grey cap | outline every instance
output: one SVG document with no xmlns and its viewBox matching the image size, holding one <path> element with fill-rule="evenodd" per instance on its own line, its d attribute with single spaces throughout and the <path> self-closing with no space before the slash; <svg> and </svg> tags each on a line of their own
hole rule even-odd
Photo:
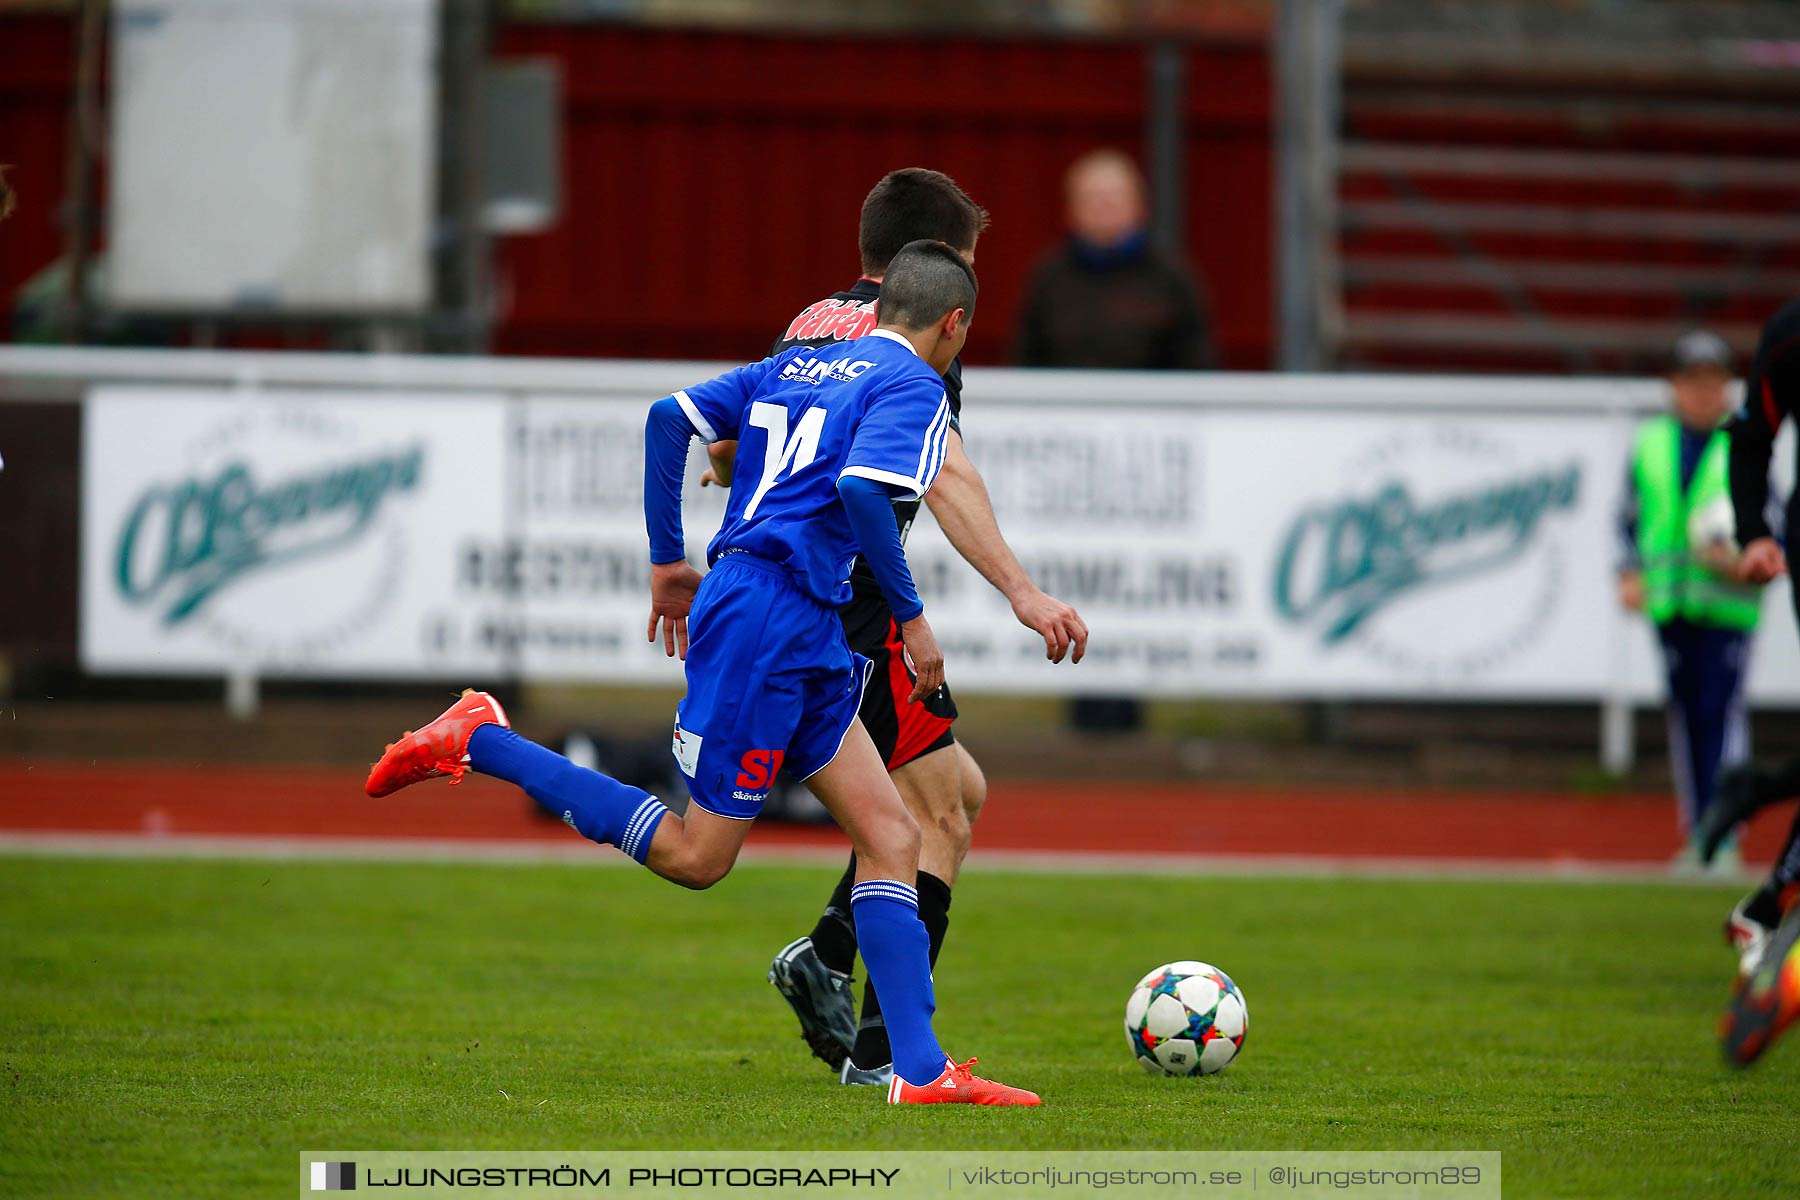
<svg viewBox="0 0 1800 1200">
<path fill-rule="evenodd" d="M 1722 338 L 1708 330 L 1696 329 L 1683 334 L 1675 343 L 1672 354 L 1672 369 L 1678 371 L 1701 367 L 1715 367 L 1729 373 L 1733 368 L 1733 358 L 1730 348 Z"/>
</svg>

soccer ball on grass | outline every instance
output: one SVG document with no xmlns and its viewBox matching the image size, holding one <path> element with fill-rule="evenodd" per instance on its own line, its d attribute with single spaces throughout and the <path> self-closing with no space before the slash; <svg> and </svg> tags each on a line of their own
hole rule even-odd
<svg viewBox="0 0 1800 1200">
<path fill-rule="evenodd" d="M 1239 1053 L 1248 1030 L 1247 1007 L 1243 993 L 1224 972 L 1205 962 L 1183 960 L 1158 967 L 1138 982 L 1126 1005 L 1125 1028 L 1131 1052 L 1149 1072 L 1176 1076 L 1209 1075 L 1223 1070 Z"/>
</svg>

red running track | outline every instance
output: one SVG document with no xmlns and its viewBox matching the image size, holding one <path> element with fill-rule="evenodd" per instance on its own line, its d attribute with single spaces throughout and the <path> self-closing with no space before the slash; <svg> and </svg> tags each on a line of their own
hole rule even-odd
<svg viewBox="0 0 1800 1200">
<path fill-rule="evenodd" d="M 1641 795 L 1597 797 L 1540 793 L 1467 793 L 1189 786 L 1112 786 L 1014 781 L 994 784 L 975 839 L 980 848 L 1064 853 L 1323 856 L 1332 858 L 1461 859 L 1476 863 L 1657 862 L 1679 848 L 1672 799 Z M 376 802 L 362 795 L 362 773 L 335 769 L 96 764 L 0 761 L 0 832 L 405 839 L 565 842 L 574 836 L 559 823 L 532 814 L 521 792 L 474 775 L 458 786 L 429 782 Z M 1785 805 L 1760 815 L 1745 840 L 1746 857 L 1768 862 L 1778 850 L 1792 815 Z M 753 846 L 843 846 L 836 830 L 766 824 L 751 834 Z"/>
</svg>

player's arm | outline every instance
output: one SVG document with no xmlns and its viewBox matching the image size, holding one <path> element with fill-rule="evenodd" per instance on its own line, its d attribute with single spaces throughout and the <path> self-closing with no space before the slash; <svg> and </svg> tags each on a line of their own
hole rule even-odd
<svg viewBox="0 0 1800 1200">
<path fill-rule="evenodd" d="M 651 560 L 651 609 L 646 640 L 656 642 L 660 626 L 667 654 L 685 659 L 688 641 L 686 620 L 701 576 L 687 561 L 681 516 L 682 485 L 689 445 L 697 430 L 674 395 L 653 404 L 645 428 L 645 513 Z"/>
<path fill-rule="evenodd" d="M 1767 329 L 1746 386 L 1745 405 L 1730 424 L 1729 483 L 1739 541 L 1743 548 L 1736 571 L 1744 582 L 1765 583 L 1786 572 L 1785 556 L 1768 523 L 1769 471 L 1773 445 L 1783 415 L 1779 397 L 1800 394 L 1800 346 L 1796 346 L 1792 330 Z M 1772 347 L 1768 344 L 1778 337 L 1785 340 Z"/>
<path fill-rule="evenodd" d="M 859 421 L 836 485 L 859 549 L 891 608 L 915 672 L 915 685 L 909 699 L 917 702 L 938 689 L 944 681 L 942 653 L 925 618 L 904 552 L 891 503 L 896 496 L 924 499 L 939 476 L 945 461 L 952 411 L 940 381 L 913 378 L 873 396 Z"/>
<path fill-rule="evenodd" d="M 1089 631 L 1074 608 L 1044 593 L 1030 578 L 1000 533 L 985 483 L 964 450 L 960 433 L 951 429 L 944 465 L 926 499 L 935 519 L 956 551 L 1008 599 L 1019 622 L 1045 638 L 1047 658 L 1058 663 L 1073 650 L 1072 662 L 1080 662 L 1084 654 Z"/>
<path fill-rule="evenodd" d="M 844 474 L 837 483 L 838 492 L 860 550 L 892 610 L 917 677 L 909 700 L 916 702 L 935 692 L 944 682 L 944 659 L 927 621 L 905 556 L 892 506 L 896 497 L 911 490 L 860 475 Z"/>
<path fill-rule="evenodd" d="M 685 659 L 688 643 L 687 618 L 702 575 L 687 563 L 681 516 L 682 487 L 689 445 L 696 436 L 711 446 L 726 438 L 735 438 L 745 403 L 776 365 L 776 359 L 766 359 L 662 399 L 652 406 L 645 428 L 645 513 L 651 560 L 651 608 L 646 639 L 654 644 L 660 631 L 667 655 Z"/>
</svg>

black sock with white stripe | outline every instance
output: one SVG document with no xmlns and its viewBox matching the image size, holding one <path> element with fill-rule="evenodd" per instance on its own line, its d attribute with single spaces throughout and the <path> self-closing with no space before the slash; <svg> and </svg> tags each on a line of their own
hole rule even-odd
<svg viewBox="0 0 1800 1200">
<path fill-rule="evenodd" d="M 857 943 L 853 925 L 851 896 L 857 865 L 856 855 L 852 853 L 847 866 L 811 935 L 815 952 L 826 967 L 846 977 L 852 972 L 857 952 Z"/>
</svg>

